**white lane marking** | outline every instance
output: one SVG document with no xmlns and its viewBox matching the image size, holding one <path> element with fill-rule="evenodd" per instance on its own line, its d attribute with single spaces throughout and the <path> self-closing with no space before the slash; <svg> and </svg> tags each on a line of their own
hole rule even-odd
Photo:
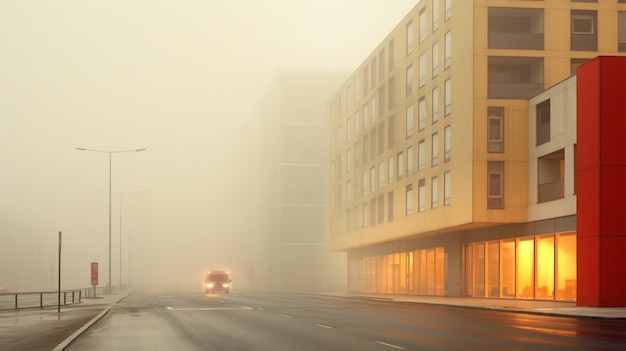
<svg viewBox="0 0 626 351">
<path fill-rule="evenodd" d="M 259 310 L 264 311 L 264 308 L 259 308 L 261 307 L 257 308 Z"/>
<path fill-rule="evenodd" d="M 404 349 L 406 348 L 396 345 L 394 345 L 392 344 L 379 341 L 373 341 L 376 343 L 386 346 L 398 349 Z"/>
<path fill-rule="evenodd" d="M 198 311 L 219 310 L 252 310 L 252 308 L 246 306 L 236 307 L 175 307 L 167 306 L 168 311 L 169 310 L 176 311 Z"/>
<path fill-rule="evenodd" d="M 280 315 L 283 317 L 287 318 L 291 318 L 293 317 L 288 315 L 282 314 Z"/>
<path fill-rule="evenodd" d="M 334 329 L 336 328 L 331 326 L 320 324 L 316 324 L 316 326 L 317 326 L 328 329 Z"/>
</svg>

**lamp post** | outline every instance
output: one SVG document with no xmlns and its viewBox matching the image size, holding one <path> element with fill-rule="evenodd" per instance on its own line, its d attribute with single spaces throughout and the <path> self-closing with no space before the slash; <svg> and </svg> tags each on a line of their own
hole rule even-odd
<svg viewBox="0 0 626 351">
<path fill-rule="evenodd" d="M 122 195 L 137 193 L 141 193 L 143 191 L 133 191 L 135 192 L 117 193 L 119 196 L 119 286 L 121 287 L 123 282 L 122 265 Z M 130 254 L 128 256 L 128 283 L 130 283 Z M 129 239 L 129 246 L 126 250 L 130 253 L 130 238 Z M 128 236 L 131 237 L 129 232 Z"/>
<path fill-rule="evenodd" d="M 146 148 L 127 150 L 122 150 L 112 151 L 92 149 L 75 147 L 76 150 L 85 151 L 90 151 L 94 152 L 107 153 L 109 156 L 109 219 L 109 232 L 108 239 L 109 237 L 108 250 L 108 280 L 107 293 L 111 295 L 111 286 L 112 282 L 111 275 L 112 277 L 111 266 L 111 193 L 111 176 L 112 154 L 117 153 L 132 152 L 136 152 L 145 151 Z"/>
</svg>

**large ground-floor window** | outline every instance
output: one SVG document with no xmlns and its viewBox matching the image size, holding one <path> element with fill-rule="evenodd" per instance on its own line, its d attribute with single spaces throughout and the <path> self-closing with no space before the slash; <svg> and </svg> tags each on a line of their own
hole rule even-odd
<svg viewBox="0 0 626 351">
<path fill-rule="evenodd" d="M 395 294 L 436 295 L 442 296 L 446 295 L 445 281 L 446 277 L 446 254 L 443 246 L 425 249 L 405 250 L 389 253 L 383 253 L 381 249 L 373 248 L 351 254 L 349 258 L 349 290 L 355 292 Z"/>
<path fill-rule="evenodd" d="M 576 300 L 576 233 L 562 233 L 552 235 L 545 235 L 504 240 L 470 243 L 465 245 L 464 254 L 465 295 L 479 297 L 534 299 L 561 300 Z"/>
</svg>

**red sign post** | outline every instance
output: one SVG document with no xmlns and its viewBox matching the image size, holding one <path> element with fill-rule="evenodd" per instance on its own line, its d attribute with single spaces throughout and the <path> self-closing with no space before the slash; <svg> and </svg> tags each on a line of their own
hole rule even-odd
<svg viewBox="0 0 626 351">
<path fill-rule="evenodd" d="M 98 263 L 96 262 L 91 262 L 91 284 L 93 287 L 94 297 L 96 297 L 96 287 L 98 284 Z"/>
</svg>

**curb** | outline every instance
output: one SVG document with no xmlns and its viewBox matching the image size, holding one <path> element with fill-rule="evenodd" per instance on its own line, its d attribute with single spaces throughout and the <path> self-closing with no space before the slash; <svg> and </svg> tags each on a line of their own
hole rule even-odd
<svg viewBox="0 0 626 351">
<path fill-rule="evenodd" d="M 131 290 L 119 297 L 120 298 L 106 306 L 104 310 L 75 332 L 54 348 L 52 351 L 63 351 L 67 347 L 79 336 L 109 312 L 114 305 L 129 295 L 133 291 Z"/>
</svg>

